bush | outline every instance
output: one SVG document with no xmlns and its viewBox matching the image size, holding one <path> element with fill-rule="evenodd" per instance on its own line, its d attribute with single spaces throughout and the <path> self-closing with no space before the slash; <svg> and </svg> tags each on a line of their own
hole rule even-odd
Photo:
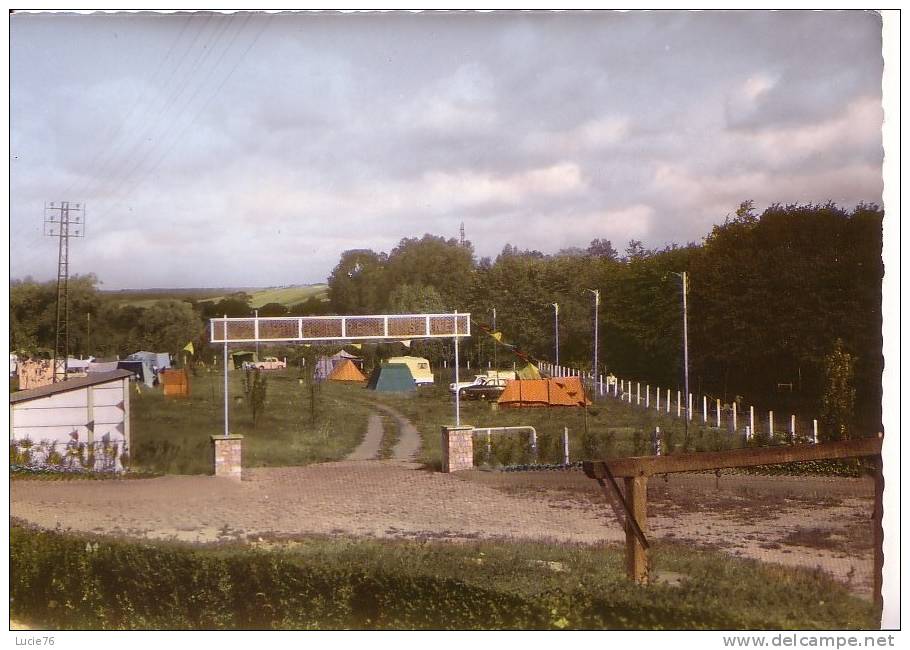
<svg viewBox="0 0 910 650">
<path fill-rule="evenodd" d="M 654 563 L 687 575 L 681 586 L 655 585 L 646 588 L 629 585 L 621 572 L 621 549 L 525 544 L 463 544 L 303 539 L 291 550 L 272 551 L 241 546 L 193 547 L 185 544 L 116 540 L 32 529 L 13 523 L 10 532 L 10 609 L 12 616 L 42 623 L 52 629 L 704 629 L 848 629 L 876 627 L 871 605 L 850 597 L 843 587 L 813 572 L 763 566 L 719 554 L 704 554 L 676 547 L 655 554 Z"/>
</svg>

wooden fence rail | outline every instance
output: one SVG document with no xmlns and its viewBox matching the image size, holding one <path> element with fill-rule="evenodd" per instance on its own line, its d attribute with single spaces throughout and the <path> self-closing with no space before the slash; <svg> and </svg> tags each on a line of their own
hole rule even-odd
<svg viewBox="0 0 910 650">
<path fill-rule="evenodd" d="M 622 515 L 626 536 L 626 564 L 629 577 L 640 584 L 649 582 L 648 542 L 646 538 L 647 526 L 647 479 L 650 475 L 812 461 L 867 457 L 874 458 L 875 474 L 875 498 L 873 514 L 874 578 L 873 598 L 880 612 L 882 603 L 881 591 L 883 559 L 882 502 L 884 483 L 881 460 L 882 434 L 876 437 L 816 444 L 757 448 L 723 451 L 583 461 L 584 474 L 598 482 L 618 514 Z M 625 488 L 624 493 L 619 488 L 616 478 L 624 479 Z"/>
</svg>

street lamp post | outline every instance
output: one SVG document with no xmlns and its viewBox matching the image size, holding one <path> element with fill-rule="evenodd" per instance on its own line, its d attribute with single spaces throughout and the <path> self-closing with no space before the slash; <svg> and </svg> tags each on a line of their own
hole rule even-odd
<svg viewBox="0 0 910 650">
<path fill-rule="evenodd" d="M 559 365 L 559 338 L 558 315 L 559 310 L 558 303 L 553 302 L 552 305 L 554 307 L 555 329 L 555 363 L 558 368 Z"/>
<path fill-rule="evenodd" d="M 494 339 L 493 347 L 494 355 L 494 362 L 493 360 L 494 370 L 496 371 L 496 375 L 497 381 L 499 378 L 499 370 L 497 357 L 498 347 L 498 340 Z M 497 331 L 496 326 L 496 309 L 494 306 L 492 309 L 492 321 L 494 337 Z"/>
<path fill-rule="evenodd" d="M 599 289 L 587 289 L 585 290 L 593 294 L 595 299 L 594 312 L 594 346 L 593 369 L 593 380 L 596 385 L 598 374 L 598 325 L 599 307 L 600 293 Z"/>
<path fill-rule="evenodd" d="M 681 278 L 682 300 L 683 328 L 684 375 L 684 386 L 686 403 L 685 422 L 685 432 L 684 443 L 687 447 L 689 438 L 688 423 L 690 415 L 689 408 L 689 374 L 688 351 L 687 324 L 687 304 L 688 282 L 688 274 L 684 270 L 682 273 L 672 273 Z"/>
</svg>

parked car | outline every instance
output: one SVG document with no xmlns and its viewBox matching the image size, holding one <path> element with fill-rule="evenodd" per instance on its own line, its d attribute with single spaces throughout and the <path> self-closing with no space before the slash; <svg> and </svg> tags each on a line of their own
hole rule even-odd
<svg viewBox="0 0 910 650">
<path fill-rule="evenodd" d="M 456 383 L 449 383 L 449 393 L 455 394 L 456 390 L 476 385 L 482 385 L 487 379 L 486 375 L 476 375 L 472 381 L 463 381 Z"/>
<path fill-rule="evenodd" d="M 468 400 L 494 400 L 498 399 L 505 389 L 505 384 L 506 380 L 490 380 L 483 383 L 469 386 L 460 389 L 459 394 L 461 399 Z"/>
<path fill-rule="evenodd" d="M 243 367 L 246 368 L 255 368 L 261 370 L 267 370 L 282 369 L 286 368 L 286 360 L 280 360 L 275 357 L 265 357 L 258 361 L 244 362 Z"/>
</svg>

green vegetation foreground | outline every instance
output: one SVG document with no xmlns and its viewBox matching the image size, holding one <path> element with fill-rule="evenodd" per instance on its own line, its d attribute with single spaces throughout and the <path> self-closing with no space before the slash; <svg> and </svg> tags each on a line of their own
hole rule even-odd
<svg viewBox="0 0 910 650">
<path fill-rule="evenodd" d="M 820 573 L 769 566 L 713 552 L 694 551 L 673 545 L 657 545 L 652 566 L 665 581 L 646 587 L 631 585 L 623 576 L 621 548 L 592 548 L 535 544 L 354 541 L 347 538 L 306 538 L 285 543 L 265 542 L 256 547 L 237 545 L 198 547 L 174 543 L 144 543 L 37 530 L 12 523 L 10 543 L 10 615 L 47 629 L 874 629 L 878 624 L 872 607 Z"/>
</svg>

